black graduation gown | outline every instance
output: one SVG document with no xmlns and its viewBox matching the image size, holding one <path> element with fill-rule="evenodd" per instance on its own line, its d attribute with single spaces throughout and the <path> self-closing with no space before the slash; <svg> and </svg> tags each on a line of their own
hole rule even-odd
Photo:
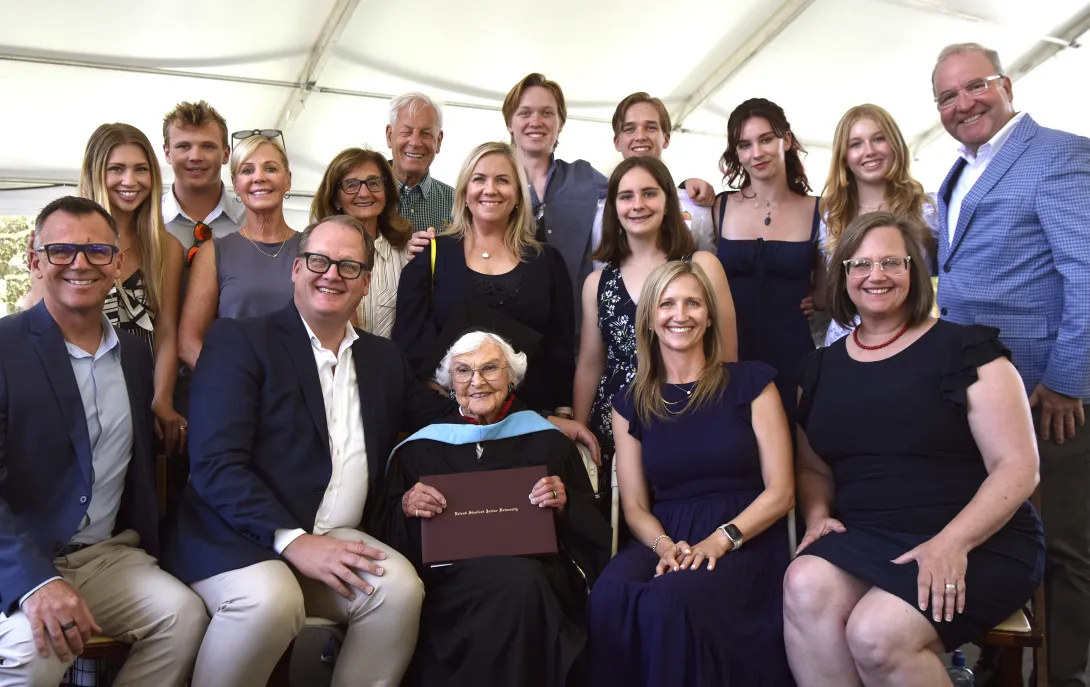
<svg viewBox="0 0 1090 687">
<path fill-rule="evenodd" d="M 413 440 L 400 449 L 390 463 L 372 531 L 414 563 L 426 587 L 417 649 L 403 685 L 562 687 L 581 683 L 586 638 L 585 605 L 588 591 L 609 558 L 610 527 L 594 506 L 593 492 L 575 444 L 559 431 L 545 431 L 484 443 L 481 458 L 477 459 L 476 444 L 450 445 L 431 440 Z M 420 521 L 403 515 L 400 498 L 424 475 L 543 465 L 565 483 L 569 498 L 565 512 L 557 515 L 558 554 L 542 556 L 493 556 L 462 561 L 434 569 L 421 564 Z M 457 415 L 446 422 L 466 422 Z"/>
</svg>

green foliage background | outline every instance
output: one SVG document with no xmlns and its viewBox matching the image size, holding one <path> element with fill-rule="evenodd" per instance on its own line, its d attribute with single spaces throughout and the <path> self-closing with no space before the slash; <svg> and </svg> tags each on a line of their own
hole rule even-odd
<svg viewBox="0 0 1090 687">
<path fill-rule="evenodd" d="M 30 283 L 26 259 L 26 249 L 33 226 L 31 217 L 0 217 L 0 279 L 6 284 L 6 288 L 0 292 L 0 300 L 7 305 L 7 312 L 14 312 L 17 301 L 29 290 Z"/>
</svg>

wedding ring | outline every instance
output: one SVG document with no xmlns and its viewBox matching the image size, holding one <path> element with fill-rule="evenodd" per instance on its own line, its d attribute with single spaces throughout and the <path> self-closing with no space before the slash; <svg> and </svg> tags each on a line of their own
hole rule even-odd
<svg viewBox="0 0 1090 687">
<path fill-rule="evenodd" d="M 180 427 L 180 431 L 185 432 L 187 431 L 187 425 L 181 425 Z"/>
<path fill-rule="evenodd" d="M 954 583 L 948 583 L 944 585 L 946 589 L 956 589 L 957 585 Z"/>
<path fill-rule="evenodd" d="M 558 493 L 556 490 L 552 490 L 553 498 L 556 499 L 558 498 Z"/>
<path fill-rule="evenodd" d="M 419 509 L 418 507 L 415 511 L 415 517 L 419 518 Z"/>
<path fill-rule="evenodd" d="M 74 628 L 78 625 L 75 620 L 73 620 L 61 626 L 62 631 L 65 632 Z"/>
</svg>

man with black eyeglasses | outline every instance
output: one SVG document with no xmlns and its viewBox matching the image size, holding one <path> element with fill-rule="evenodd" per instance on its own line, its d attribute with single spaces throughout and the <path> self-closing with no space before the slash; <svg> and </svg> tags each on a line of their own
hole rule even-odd
<svg viewBox="0 0 1090 687">
<path fill-rule="evenodd" d="M 83 651 L 92 635 L 106 635 L 133 645 L 114 685 L 185 685 L 208 622 L 202 600 L 156 564 L 158 538 L 154 451 L 152 362 L 148 345 L 122 330 L 115 330 L 103 314 L 104 298 L 122 273 L 116 223 L 95 201 L 68 196 L 47 204 L 36 220 L 30 257 L 31 274 L 42 286 L 43 300 L 29 310 L 0 321 L 0 534 L 0 686 L 58 684 L 69 663 Z"/>
<path fill-rule="evenodd" d="M 294 298 L 283 310 L 261 318 L 217 320 L 208 331 L 193 379 L 189 421 L 191 475 L 164 547 L 163 564 L 201 596 L 212 619 L 194 671 L 194 685 L 264 685 L 283 651 L 301 630 L 306 615 L 322 616 L 348 626 L 346 640 L 333 676 L 333 685 L 398 684 L 414 649 L 424 590 L 412 564 L 364 530 L 400 429 L 414 430 L 450 411 L 450 401 L 417 382 L 394 343 L 352 328 L 348 320 L 369 287 L 373 240 L 356 219 L 341 214 L 315 223 L 303 231 L 292 273 Z"/>
</svg>

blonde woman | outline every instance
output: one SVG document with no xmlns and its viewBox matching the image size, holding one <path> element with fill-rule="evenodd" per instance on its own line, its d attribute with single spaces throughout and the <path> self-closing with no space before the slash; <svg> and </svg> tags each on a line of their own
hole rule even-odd
<svg viewBox="0 0 1090 687">
<path fill-rule="evenodd" d="M 519 396 L 529 408 L 570 418 L 574 367 L 574 303 L 571 282 L 562 257 L 556 249 L 534 239 L 534 222 L 525 174 L 510 145 L 494 141 L 476 147 L 466 158 L 456 184 L 453 222 L 435 241 L 434 262 L 425 253 L 405 267 L 399 286 L 393 340 L 401 345 L 415 370 L 433 361 L 440 336 L 448 326 L 464 330 L 473 325 L 488 326 L 487 322 L 462 321 L 471 300 L 529 328 L 528 338 L 537 339 L 530 354 L 530 369 Z M 461 333 L 447 330 L 445 338 Z"/>
<path fill-rule="evenodd" d="M 609 563 L 592 590 L 588 610 L 592 684 L 793 685 L 783 643 L 781 582 L 788 563 L 786 514 L 793 505 L 794 489 L 790 432 L 774 381 L 776 371 L 758 361 L 723 363 L 716 294 L 702 268 L 695 262 L 671 261 L 650 272 L 640 296 L 636 314 L 637 372 L 634 381 L 613 400 L 613 428 L 621 501 L 634 541 Z"/>
<path fill-rule="evenodd" d="M 218 317 L 237 318 L 259 316 L 279 309 L 287 304 L 293 293 L 291 270 L 297 251 L 300 235 L 288 226 L 283 213 L 283 203 L 291 188 L 291 171 L 280 132 L 273 130 L 236 132 L 232 135 L 235 145 L 230 161 L 234 200 L 245 207 L 245 221 L 240 231 L 202 243 L 193 261 L 180 326 L 180 358 L 191 368 L 195 367 L 208 326 Z"/>
<path fill-rule="evenodd" d="M 130 124 L 115 123 L 101 125 L 89 138 L 82 163 L 78 192 L 80 196 L 94 200 L 109 212 L 117 223 L 123 273 L 105 299 L 104 313 L 114 326 L 137 336 L 152 348 L 155 363 L 153 408 L 156 418 L 156 433 L 163 441 L 168 456 L 184 449 L 186 420 L 172 407 L 178 364 L 178 321 L 179 295 L 184 258 L 182 244 L 166 232 L 161 212 L 162 177 L 154 149 L 145 135 Z"/>
<path fill-rule="evenodd" d="M 340 153 L 329 163 L 312 201 L 310 219 L 312 223 L 333 215 L 346 214 L 358 219 L 374 240 L 369 289 L 357 308 L 355 324 L 370 333 L 387 338 L 391 336 L 395 318 L 398 282 L 408 259 L 408 246 L 411 235 L 411 222 L 398 214 L 399 195 L 392 171 L 384 156 L 374 151 L 350 147 Z"/>
<path fill-rule="evenodd" d="M 884 211 L 918 220 L 919 238 L 927 256 L 927 269 L 933 272 L 932 261 L 937 252 L 931 226 L 936 220 L 934 203 L 910 172 L 911 153 L 897 124 L 889 113 L 878 105 L 862 104 L 851 108 L 844 114 L 836 127 L 829 173 L 820 203 L 820 210 L 823 220 L 820 230 L 822 250 L 827 257 L 832 254 L 845 227 L 860 215 L 871 212 Z M 839 324 L 835 320 L 830 323 L 825 340 L 826 347 L 851 332 L 853 327 Z"/>
</svg>

